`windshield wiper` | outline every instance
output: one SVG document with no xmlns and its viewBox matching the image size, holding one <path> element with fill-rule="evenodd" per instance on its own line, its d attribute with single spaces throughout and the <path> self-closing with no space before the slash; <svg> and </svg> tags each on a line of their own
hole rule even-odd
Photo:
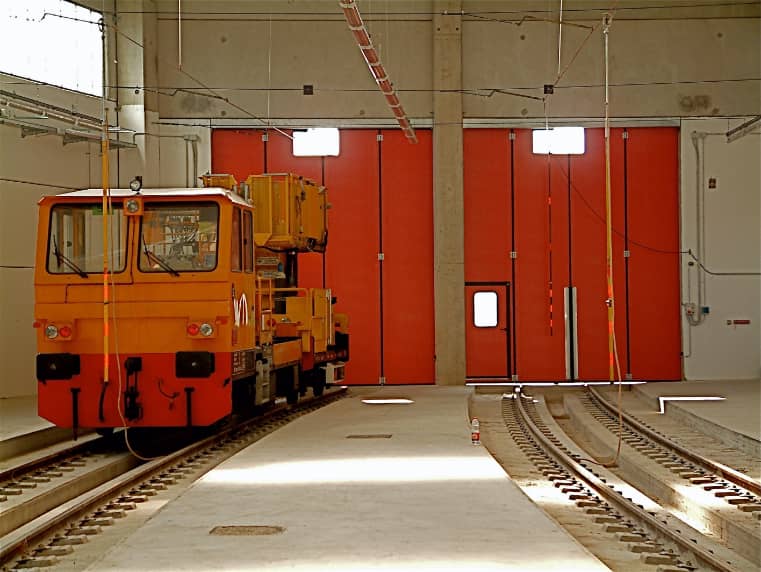
<svg viewBox="0 0 761 572">
<path fill-rule="evenodd" d="M 88 278 L 88 274 L 72 261 L 61 252 L 58 246 L 57 241 L 55 236 L 53 236 L 54 256 L 55 254 L 59 267 L 62 261 L 72 270 L 78 275 L 82 278 Z"/>
<path fill-rule="evenodd" d="M 178 272 L 159 256 L 153 252 L 149 250 L 146 242 L 144 236 L 140 238 L 142 238 L 144 247 L 144 252 L 149 261 L 155 262 L 157 264 L 165 271 L 177 277 L 181 276 Z"/>
</svg>

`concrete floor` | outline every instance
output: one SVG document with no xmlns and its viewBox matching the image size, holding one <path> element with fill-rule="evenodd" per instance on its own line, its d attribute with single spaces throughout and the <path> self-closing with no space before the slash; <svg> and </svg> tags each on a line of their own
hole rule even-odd
<svg viewBox="0 0 761 572">
<path fill-rule="evenodd" d="M 255 444 L 208 475 L 90 568 L 94 570 L 304 570 L 358 571 L 445 570 L 600 570 L 606 569 L 526 499 L 483 448 L 470 445 L 467 406 L 469 387 L 425 387 L 352 388 L 352 396 L 299 420 Z M 634 386 L 634 390 L 657 409 L 659 396 L 722 395 L 724 401 L 666 403 L 666 414 L 756 455 L 761 451 L 761 380 L 731 380 L 655 383 Z M 0 399 L 0 453 L 25 435 L 50 432 L 51 424 L 37 416 L 35 397 Z M 272 536 L 220 536 L 208 534 L 213 527 L 230 525 L 281 526 L 286 531 Z M 415 403 L 394 405 L 365 405 L 360 399 L 373 396 L 410 398 Z"/>
<path fill-rule="evenodd" d="M 588 571 L 608 569 L 529 501 L 483 447 L 470 444 L 467 404 L 470 389 L 432 386 L 354 390 L 352 396 L 295 421 L 236 455 L 193 485 L 185 494 L 162 509 L 153 519 L 91 566 L 91 570 L 196 570 L 399 571 L 541 570 Z M 283 526 L 281 534 L 220 536 L 209 534 L 215 526 Z M 378 406 L 362 403 L 369 393 L 386 397 L 407 397 L 415 403 Z"/>
<path fill-rule="evenodd" d="M 16 437 L 42 429 L 48 428 L 53 426 L 53 424 L 37 415 L 37 409 L 36 396 L 24 396 L 20 397 L 4 398 L 0 399 L 0 441 L 4 441 Z"/>
</svg>

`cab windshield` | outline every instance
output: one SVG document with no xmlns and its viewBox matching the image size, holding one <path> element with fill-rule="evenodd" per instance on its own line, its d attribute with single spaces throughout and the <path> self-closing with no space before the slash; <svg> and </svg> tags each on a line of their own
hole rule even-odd
<svg viewBox="0 0 761 572">
<path fill-rule="evenodd" d="M 205 202 L 196 203 L 171 203 L 145 204 L 141 227 L 140 244 L 139 269 L 144 272 L 161 272 L 176 275 L 181 272 L 213 271 L 217 264 L 217 246 L 219 209 L 217 203 Z"/>
<path fill-rule="evenodd" d="M 76 274 L 86 279 L 90 273 L 101 273 L 104 267 L 103 252 L 103 225 L 104 217 L 101 203 L 95 204 L 57 204 L 52 207 L 49 229 L 46 267 L 48 272 L 54 274 Z M 120 205 L 115 204 L 107 219 L 109 235 L 108 239 L 109 243 L 108 251 L 109 267 L 112 272 L 120 272 L 125 269 L 126 257 L 126 244 L 127 224 Z"/>
</svg>

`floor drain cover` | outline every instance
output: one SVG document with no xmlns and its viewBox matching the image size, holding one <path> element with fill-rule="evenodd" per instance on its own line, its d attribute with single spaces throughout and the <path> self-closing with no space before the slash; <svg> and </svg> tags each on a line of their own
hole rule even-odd
<svg viewBox="0 0 761 572">
<path fill-rule="evenodd" d="M 210 532 L 211 535 L 240 536 L 252 536 L 273 535 L 283 533 L 286 529 L 280 526 L 248 525 L 235 525 L 231 526 L 218 526 L 213 528 Z"/>
<path fill-rule="evenodd" d="M 350 435 L 347 435 L 346 439 L 388 439 L 393 436 L 390 434 L 354 434 Z"/>
</svg>

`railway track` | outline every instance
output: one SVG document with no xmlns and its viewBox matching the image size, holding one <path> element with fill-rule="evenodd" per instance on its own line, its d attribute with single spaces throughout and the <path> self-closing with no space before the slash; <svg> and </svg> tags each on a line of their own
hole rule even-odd
<svg viewBox="0 0 761 572">
<path fill-rule="evenodd" d="M 758 569 L 756 563 L 679 519 L 663 506 L 613 472 L 592 462 L 590 455 L 569 438 L 556 422 L 541 396 L 537 399 L 517 393 L 501 400 L 498 413 L 494 403 L 483 402 L 480 407 L 492 407 L 492 416 L 484 412 L 484 417 L 491 420 L 482 425 L 484 442 L 523 490 L 591 551 L 614 570 L 656 570 L 663 572 L 694 570 L 749 571 Z"/>
<path fill-rule="evenodd" d="M 614 471 L 617 475 L 655 498 L 672 512 L 702 532 L 741 555 L 761 568 L 761 488 L 758 481 L 735 469 L 709 458 L 705 453 L 692 450 L 654 428 L 624 413 L 622 451 Z M 617 410 L 597 392 L 589 391 L 579 397 L 570 396 L 565 401 L 565 409 L 575 425 L 571 435 L 579 435 L 605 456 L 614 455 L 619 427 Z"/>
<path fill-rule="evenodd" d="M 98 438 L 84 443 L 78 443 L 70 447 L 63 448 L 50 455 L 44 455 L 19 463 L 0 472 L 0 538 L 4 538 L 15 530 L 60 505 L 137 466 L 141 462 L 126 451 L 123 445 L 115 447 L 116 443 L 104 438 Z"/>
<path fill-rule="evenodd" d="M 56 460 L 56 465 L 35 466 L 25 479 L 51 479 L 45 483 L 36 483 L 38 487 L 65 478 L 64 474 L 81 473 L 79 477 L 101 470 L 101 481 L 91 478 L 85 490 L 75 495 L 61 493 L 62 489 L 57 483 L 42 495 L 30 494 L 23 487 L 15 505 L 14 526 L 7 526 L 7 533 L 0 535 L 0 565 L 6 570 L 46 568 L 56 565 L 73 553 L 78 546 L 97 542 L 99 536 L 108 537 L 108 531 L 120 522 L 128 521 L 131 514 L 140 513 L 139 521 L 143 522 L 169 498 L 177 495 L 199 477 L 244 448 L 293 420 L 343 397 L 345 389 L 327 390 L 323 396 L 303 399 L 296 406 L 281 406 L 260 416 L 226 428 L 212 436 L 191 444 L 175 452 L 147 462 L 140 461 L 127 452 L 104 455 L 79 450 L 73 456 Z M 38 496 L 46 497 L 46 510 L 41 513 L 34 503 L 39 503 Z M 87 558 L 80 558 L 77 568 L 83 565 Z M 104 474 L 101 464 L 110 467 Z M 159 497 L 164 497 L 162 503 L 153 502 Z M 105 540 L 106 547 L 114 541 Z M 149 511 L 140 508 L 151 506 Z"/>
<path fill-rule="evenodd" d="M 698 484 L 705 484 L 709 482 L 713 485 L 718 485 L 725 490 L 736 490 L 739 486 L 744 492 L 742 497 L 751 503 L 733 503 L 741 510 L 761 513 L 761 483 L 742 472 L 679 444 L 673 439 L 656 430 L 626 412 L 622 412 L 627 432 L 624 442 L 633 447 L 650 451 L 654 445 L 680 457 L 684 463 L 691 463 L 690 470 L 701 472 L 701 477 L 690 477 L 689 480 Z M 605 412 L 608 419 L 616 419 L 618 414 L 616 408 L 594 388 L 588 388 L 589 400 Z M 721 490 L 716 486 L 712 486 L 709 490 Z"/>
</svg>

